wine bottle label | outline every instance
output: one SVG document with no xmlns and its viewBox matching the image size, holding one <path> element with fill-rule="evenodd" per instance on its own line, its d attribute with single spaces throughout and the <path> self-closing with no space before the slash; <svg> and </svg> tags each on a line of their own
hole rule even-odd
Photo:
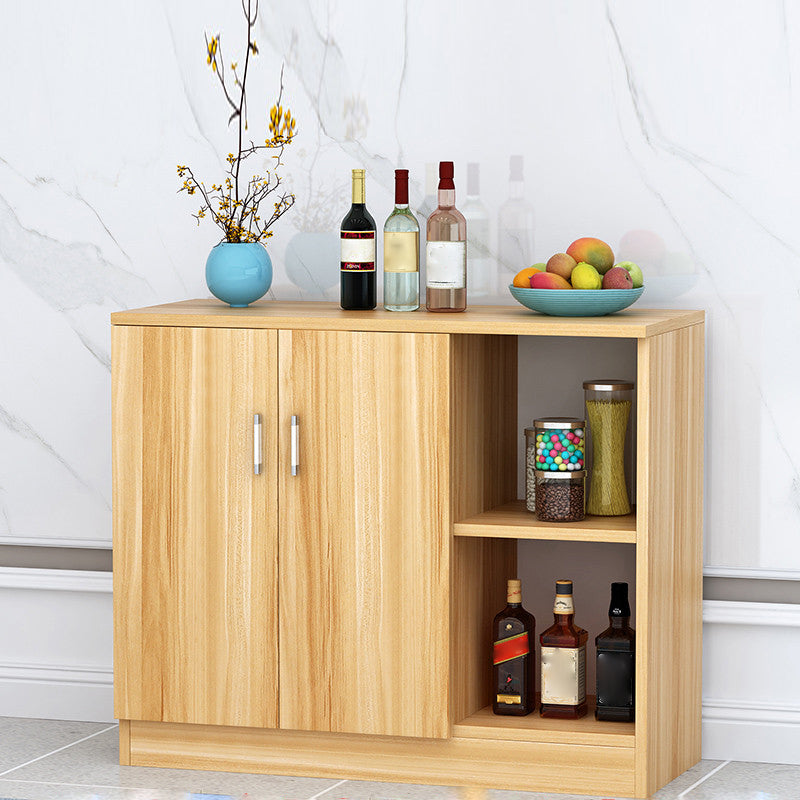
<svg viewBox="0 0 800 800">
<path fill-rule="evenodd" d="M 384 272 L 401 272 L 405 273 L 418 272 L 419 266 L 419 232 L 384 232 Z"/>
<path fill-rule="evenodd" d="M 375 231 L 341 231 L 341 271 L 375 272 Z"/>
<path fill-rule="evenodd" d="M 456 242 L 428 241 L 426 253 L 427 287 L 433 289 L 456 289 L 465 288 L 466 282 L 466 241 Z"/>
<path fill-rule="evenodd" d="M 522 701 L 521 695 L 505 694 L 497 694 L 496 699 L 497 703 L 501 704 L 512 705 L 521 705 Z"/>
<path fill-rule="evenodd" d="M 584 702 L 586 695 L 586 645 L 578 648 L 541 646 L 541 703 L 573 706 Z"/>
<path fill-rule="evenodd" d="M 573 597 L 570 595 L 556 595 L 553 610 L 555 614 L 574 614 L 574 608 Z"/>
<path fill-rule="evenodd" d="M 530 653 L 528 633 L 527 631 L 520 634 L 504 639 L 499 640 L 494 642 L 493 651 L 493 664 L 497 665 L 526 655 Z"/>
</svg>

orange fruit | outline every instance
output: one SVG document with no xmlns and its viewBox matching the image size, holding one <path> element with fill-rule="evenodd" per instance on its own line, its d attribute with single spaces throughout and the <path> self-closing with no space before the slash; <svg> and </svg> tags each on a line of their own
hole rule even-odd
<svg viewBox="0 0 800 800">
<path fill-rule="evenodd" d="M 543 271 L 535 267 L 529 267 L 521 270 L 515 275 L 512 282 L 515 287 L 524 288 L 530 288 L 531 286 L 530 279 L 531 281 L 532 276 Z"/>
</svg>

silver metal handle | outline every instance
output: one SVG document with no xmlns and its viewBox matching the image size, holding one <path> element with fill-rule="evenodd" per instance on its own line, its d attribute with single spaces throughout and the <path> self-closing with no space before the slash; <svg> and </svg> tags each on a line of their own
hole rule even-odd
<svg viewBox="0 0 800 800">
<path fill-rule="evenodd" d="M 262 470 L 262 435 L 261 414 L 254 414 L 253 423 L 253 444 L 254 474 L 259 475 Z"/>
<path fill-rule="evenodd" d="M 299 424 L 297 415 L 292 415 L 291 420 L 291 472 L 292 476 L 298 475 L 299 459 Z"/>
</svg>

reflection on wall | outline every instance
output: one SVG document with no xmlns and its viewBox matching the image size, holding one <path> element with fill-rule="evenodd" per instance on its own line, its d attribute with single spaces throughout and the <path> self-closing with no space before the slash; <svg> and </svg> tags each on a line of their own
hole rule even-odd
<svg viewBox="0 0 800 800">
<path fill-rule="evenodd" d="M 268 112 L 281 63 L 285 63 L 285 98 L 298 120 L 299 136 L 285 161 L 298 205 L 281 220 L 268 244 L 276 272 L 270 299 L 337 299 L 338 251 L 335 232 L 348 208 L 350 169 L 367 169 L 367 205 L 380 225 L 392 209 L 393 170 L 402 166 L 411 172 L 411 206 L 424 219 L 431 202 L 425 164 L 454 160 L 458 204 L 471 218 L 473 301 L 512 303 L 505 288 L 513 271 L 562 251 L 578 236 L 597 236 L 645 270 L 644 306 L 708 308 L 707 559 L 715 564 L 800 570 L 800 426 L 795 425 L 799 384 L 794 343 L 800 339 L 800 229 L 797 225 L 800 18 L 783 7 L 680 0 L 664 8 L 650 4 L 531 4 L 513 0 L 503 17 L 487 22 L 485 4 L 467 0 L 454 18 L 447 4 L 374 4 L 368 17 L 355 0 L 333 3 L 299 0 L 265 7 L 258 21 L 259 69 L 253 73 L 251 119 Z M 202 265 L 218 234 L 212 225 L 197 227 L 175 181 L 175 164 L 191 162 L 204 176 L 222 172 L 232 133 L 221 124 L 221 100 L 205 63 L 204 31 L 218 31 L 231 42 L 241 33 L 239 3 L 143 1 L 108 5 L 102 14 L 87 0 L 40 10 L 31 4 L 11 4 L 0 30 L 0 47 L 8 64 L 24 64 L 25 78 L 0 84 L 0 101 L 8 113 L 0 130 L 0 278 L 5 310 L 0 320 L 0 448 L 0 539 L 108 540 L 110 535 L 109 312 L 121 308 L 206 295 Z"/>
</svg>

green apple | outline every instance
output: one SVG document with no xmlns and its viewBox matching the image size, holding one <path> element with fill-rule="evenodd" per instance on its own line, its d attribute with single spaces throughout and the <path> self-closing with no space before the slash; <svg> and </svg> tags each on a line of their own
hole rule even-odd
<svg viewBox="0 0 800 800">
<path fill-rule="evenodd" d="M 614 266 L 624 268 L 630 274 L 633 284 L 633 288 L 639 288 L 643 286 L 643 275 L 642 271 L 638 265 L 629 261 L 623 261 Z"/>
</svg>

